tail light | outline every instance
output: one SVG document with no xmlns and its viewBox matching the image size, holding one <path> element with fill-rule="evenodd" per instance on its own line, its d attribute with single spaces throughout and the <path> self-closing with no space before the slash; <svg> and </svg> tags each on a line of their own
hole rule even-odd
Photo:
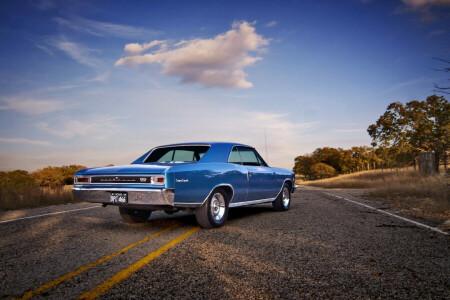
<svg viewBox="0 0 450 300">
<path fill-rule="evenodd" d="M 164 185 L 165 183 L 165 179 L 163 175 L 159 175 L 157 176 L 152 176 L 151 179 L 151 184 L 158 185 Z"/>
<path fill-rule="evenodd" d="M 75 178 L 74 183 L 77 184 L 86 184 L 90 183 L 90 179 L 89 177 L 85 177 L 75 176 Z"/>
</svg>

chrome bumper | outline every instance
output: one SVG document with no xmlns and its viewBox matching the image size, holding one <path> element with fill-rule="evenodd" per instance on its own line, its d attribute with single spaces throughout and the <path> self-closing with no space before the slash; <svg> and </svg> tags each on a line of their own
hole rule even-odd
<svg viewBox="0 0 450 300">
<path fill-rule="evenodd" d="M 99 203 L 111 203 L 110 198 L 111 192 L 126 192 L 128 195 L 128 205 L 168 205 L 173 206 L 174 200 L 174 194 L 173 190 L 166 189 L 162 189 L 142 190 L 138 189 L 98 188 L 73 188 L 73 192 L 76 199 L 80 201 L 92 202 Z"/>
</svg>

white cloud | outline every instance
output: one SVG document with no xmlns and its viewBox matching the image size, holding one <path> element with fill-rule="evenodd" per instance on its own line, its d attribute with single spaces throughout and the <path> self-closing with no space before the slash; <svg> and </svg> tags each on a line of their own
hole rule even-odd
<svg viewBox="0 0 450 300">
<path fill-rule="evenodd" d="M 277 23 L 276 21 L 271 21 L 265 24 L 266 27 L 272 27 L 278 24 Z"/>
<path fill-rule="evenodd" d="M 36 124 L 37 128 L 56 136 L 66 139 L 71 139 L 77 136 L 86 136 L 92 139 L 98 140 L 102 140 L 116 133 L 117 133 L 118 127 L 117 121 L 124 118 L 112 117 L 103 117 L 99 118 L 93 118 L 93 120 L 69 120 L 66 118 L 62 119 L 58 122 L 51 124 L 47 122 L 40 122 Z"/>
<path fill-rule="evenodd" d="M 211 39 L 195 39 L 179 43 L 172 45 L 175 49 L 160 49 L 152 53 L 140 55 L 127 56 L 116 61 L 115 65 L 119 66 L 123 65 L 134 66 L 142 64 L 160 64 L 162 67 L 162 74 L 181 76 L 183 83 L 199 83 L 209 87 L 240 88 L 248 88 L 254 85 L 245 79 L 247 74 L 241 69 L 254 63 L 262 58 L 248 55 L 250 51 L 261 51 L 263 47 L 269 44 L 269 40 L 264 38 L 260 35 L 256 34 L 253 24 L 244 21 L 234 23 L 232 29 Z M 125 50 L 128 47 L 135 51 L 143 49 L 152 43 L 140 45 L 138 44 L 129 44 L 125 46 Z M 159 45 L 166 45 L 162 43 Z"/>
<path fill-rule="evenodd" d="M 86 80 L 86 82 L 106 82 L 108 79 L 110 75 L 110 72 L 102 72 L 104 73 L 99 73 L 96 77 Z"/>
<path fill-rule="evenodd" d="M 50 145 L 50 142 L 46 141 L 36 140 L 32 140 L 24 138 L 4 138 L 0 137 L 0 142 L 5 143 L 20 143 L 34 145 Z"/>
<path fill-rule="evenodd" d="M 25 114 L 31 115 L 35 115 L 47 113 L 62 110 L 64 106 L 62 101 L 52 100 L 25 99 L 19 98 L 10 98 L 1 101 L 4 102 L 4 105 L 0 105 L 0 110 L 15 110 Z"/>
<path fill-rule="evenodd" d="M 165 48 L 163 45 L 166 45 L 166 41 L 154 40 L 154 41 L 147 43 L 140 44 L 138 43 L 131 43 L 126 45 L 124 49 L 127 53 L 132 54 L 137 54 L 147 50 L 158 45 L 160 45 L 160 47 Z"/>
<path fill-rule="evenodd" d="M 335 129 L 332 131 L 339 133 L 365 133 L 366 130 L 364 129 Z"/>
<path fill-rule="evenodd" d="M 82 64 L 92 67 L 97 67 L 99 63 L 97 60 L 91 57 L 90 53 L 96 50 L 94 50 L 87 48 L 77 43 L 68 40 L 64 38 L 60 38 L 62 39 L 54 40 L 50 41 L 55 47 L 64 52 L 73 59 L 77 61 Z"/>
<path fill-rule="evenodd" d="M 435 6 L 444 5 L 450 5 L 450 0 L 401 0 L 405 3 L 404 4 L 415 9 L 418 8 L 426 6 L 430 6 L 437 5 Z"/>
<path fill-rule="evenodd" d="M 157 31 L 151 30 L 143 28 L 126 25 L 116 24 L 107 22 L 103 22 L 95 21 L 77 17 L 76 18 L 66 19 L 58 17 L 54 20 L 60 25 L 65 26 L 77 31 L 84 32 L 92 35 L 99 36 L 109 36 L 121 38 L 135 38 L 153 36 L 160 33 Z"/>
</svg>

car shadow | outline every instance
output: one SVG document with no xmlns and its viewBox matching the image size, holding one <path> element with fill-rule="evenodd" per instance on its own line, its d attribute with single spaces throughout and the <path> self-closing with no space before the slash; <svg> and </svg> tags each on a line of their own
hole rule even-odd
<svg viewBox="0 0 450 300">
<path fill-rule="evenodd" d="M 228 220 L 238 219 L 247 217 L 253 215 L 265 214 L 266 213 L 274 212 L 274 211 L 271 205 L 253 205 L 255 206 L 251 206 L 232 208 L 230 209 L 228 215 Z"/>
<path fill-rule="evenodd" d="M 197 226 L 198 224 L 194 213 L 179 212 L 172 215 L 168 215 L 162 212 L 160 213 L 154 213 L 147 222 L 144 223 L 147 225 L 153 226 L 162 224 L 166 225 L 178 223 L 184 226 Z M 240 207 L 234 208 L 230 208 L 228 215 L 228 220 L 242 219 L 247 217 L 252 216 L 268 213 L 273 213 L 274 211 L 271 205 L 255 205 L 253 206 Z"/>
</svg>

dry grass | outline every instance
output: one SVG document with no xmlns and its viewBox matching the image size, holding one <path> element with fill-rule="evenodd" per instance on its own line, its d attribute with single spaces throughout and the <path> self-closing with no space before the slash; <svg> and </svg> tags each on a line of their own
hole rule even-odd
<svg viewBox="0 0 450 300">
<path fill-rule="evenodd" d="M 347 175 L 343 175 L 333 178 L 314 181 L 299 181 L 298 184 L 329 188 L 359 188 L 370 189 L 367 195 L 390 204 L 392 208 L 402 210 L 405 214 L 432 219 L 445 220 L 450 218 L 450 195 L 449 178 L 442 175 L 430 176 L 422 176 L 417 172 L 404 170 L 397 171 L 367 171 Z"/>
<path fill-rule="evenodd" d="M 32 187 L 14 190 L 6 190 L 4 189 L 0 190 L 0 210 L 7 210 L 27 208 L 68 203 L 77 202 L 72 193 L 72 186 L 62 186 L 64 187 L 52 188 L 46 188 Z"/>
</svg>

